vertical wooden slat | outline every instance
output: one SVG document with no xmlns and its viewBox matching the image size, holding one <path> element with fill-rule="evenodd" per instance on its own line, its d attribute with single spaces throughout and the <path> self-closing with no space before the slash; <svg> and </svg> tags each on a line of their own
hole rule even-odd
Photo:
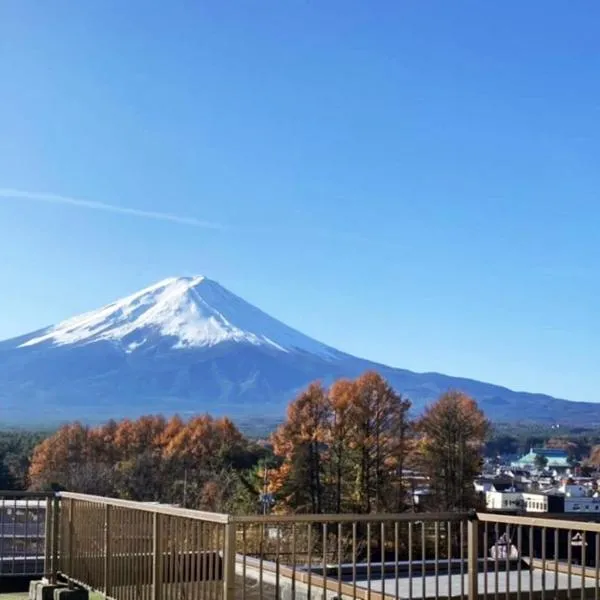
<svg viewBox="0 0 600 600">
<path fill-rule="evenodd" d="M 51 562 L 52 565 L 51 570 L 51 583 L 55 584 L 57 580 L 57 575 L 59 568 L 59 539 L 60 517 L 60 505 L 58 496 L 54 496 L 52 503 L 52 539 Z"/>
<path fill-rule="evenodd" d="M 74 512 L 75 502 L 72 498 L 69 501 L 69 509 L 68 532 L 69 540 L 68 544 L 69 550 L 67 572 L 68 577 L 73 577 L 74 553 Z"/>
<path fill-rule="evenodd" d="M 224 600 L 235 600 L 235 571 L 236 549 L 236 527 L 233 522 L 229 522 L 225 525 L 224 566 L 224 584 L 223 588 Z M 279 530 L 278 532 L 278 554 L 279 552 Z M 279 566 L 279 555 L 276 562 Z"/>
<path fill-rule="evenodd" d="M 296 580 L 297 558 L 296 554 L 297 550 L 296 542 L 297 544 L 296 535 L 296 523 L 293 523 L 291 528 L 292 544 L 291 553 L 292 551 L 292 570 L 291 593 L 291 600 L 296 600 Z"/>
<path fill-rule="evenodd" d="M 533 600 L 534 595 L 533 572 L 534 546 L 534 538 L 535 530 L 533 526 L 528 527 L 529 539 L 529 559 L 530 563 L 529 568 L 529 599 Z"/>
<path fill-rule="evenodd" d="M 29 527 L 30 515 L 29 510 L 30 502 L 27 498 L 25 504 L 25 516 L 24 535 L 25 539 L 24 544 L 23 556 L 27 556 L 29 553 Z M 25 569 L 25 564 L 22 568 Z"/>
<path fill-rule="evenodd" d="M 51 580 L 52 576 L 52 501 L 49 496 L 45 501 L 44 537 L 44 575 Z"/>
<path fill-rule="evenodd" d="M 15 570 L 16 560 L 16 552 L 17 548 L 16 535 L 18 523 L 17 522 L 17 501 L 16 496 L 13 499 L 13 507 L 12 512 L 13 516 L 12 521 L 12 536 L 11 559 L 11 574 L 14 575 L 16 574 Z"/>
<path fill-rule="evenodd" d="M 177 547 L 177 530 L 178 520 L 173 516 L 168 517 L 168 533 L 165 539 L 168 545 L 168 575 L 166 589 L 167 598 L 170 600 L 176 600 L 177 596 L 176 592 L 177 588 L 176 565 L 178 548 Z"/>
<path fill-rule="evenodd" d="M 357 522 L 353 520 L 352 525 L 352 559 L 353 599 L 356 600 L 357 594 L 357 555 Z M 310 600 L 310 593 L 309 595 L 309 600 Z"/>
<path fill-rule="evenodd" d="M 201 527 L 202 549 L 202 571 L 203 575 L 202 586 L 202 596 L 203 600 L 207 599 L 209 595 L 208 582 L 208 543 L 209 527 L 209 523 L 202 522 Z"/>
<path fill-rule="evenodd" d="M 498 598 L 499 586 L 499 561 L 498 552 L 499 524 L 495 522 L 494 527 L 494 590 L 494 596 L 495 600 L 499 599 Z M 487 548 L 485 550 L 487 553 Z"/>
<path fill-rule="evenodd" d="M 265 527 L 262 522 L 259 529 L 260 531 L 260 546 L 259 569 L 259 600 L 263 600 L 264 596 L 264 580 L 263 576 L 264 558 L 264 545 Z M 310 531 L 311 526 L 309 522 L 308 526 Z M 310 588 L 310 579 L 309 581 L 309 590 Z"/>
<path fill-rule="evenodd" d="M 559 564 L 559 530 L 557 527 L 554 531 L 554 592 L 556 598 L 558 594 L 558 586 Z"/>
<path fill-rule="evenodd" d="M 421 520 L 421 580 L 422 588 L 421 597 L 426 598 L 426 539 L 425 522 Z"/>
<path fill-rule="evenodd" d="M 510 588 L 510 550 L 511 544 L 510 525 L 506 525 L 505 530 L 506 549 L 505 558 L 505 600 L 510 600 L 512 590 Z"/>
<path fill-rule="evenodd" d="M 541 599 L 546 600 L 546 569 L 547 551 L 546 544 L 547 528 L 543 527 L 541 531 L 542 535 L 542 542 L 541 546 L 542 558 L 542 571 L 541 576 L 542 582 Z"/>
<path fill-rule="evenodd" d="M 193 533 L 195 524 L 195 520 L 187 520 L 185 528 L 185 542 L 184 575 L 184 589 L 186 590 L 190 587 L 193 580 L 192 568 L 193 546 L 192 542 L 193 540 Z M 233 532 L 235 537 L 235 529 L 234 527 Z M 235 547 L 235 540 L 234 542 L 234 549 Z"/>
<path fill-rule="evenodd" d="M 169 590 L 169 597 L 173 600 L 177 600 L 180 595 L 179 559 L 180 557 L 181 544 L 180 531 L 181 520 L 173 515 L 170 519 L 169 535 L 168 540 L 171 546 L 170 576 L 168 588 Z"/>
<path fill-rule="evenodd" d="M 367 600 L 371 600 L 371 571 L 372 573 L 371 564 L 371 523 L 370 520 L 367 524 L 367 577 Z"/>
<path fill-rule="evenodd" d="M 594 590 L 594 600 L 600 600 L 600 533 L 596 532 L 594 533 L 595 543 L 594 547 L 595 549 L 595 567 Z"/>
<path fill-rule="evenodd" d="M 517 549 L 518 553 L 517 568 L 518 581 L 517 582 L 517 600 L 521 600 L 522 588 L 522 525 L 518 525 L 517 534 Z"/>
<path fill-rule="evenodd" d="M 323 599 L 325 599 L 327 595 L 327 589 L 326 585 L 327 579 L 327 540 L 328 530 L 327 523 L 323 523 L 322 530 L 322 572 Z M 278 600 L 278 596 L 276 596 L 276 600 Z"/>
<path fill-rule="evenodd" d="M 487 520 L 484 524 L 483 558 L 484 582 L 483 596 L 484 600 L 487 600 L 488 596 L 488 589 L 489 579 L 488 575 L 489 567 L 489 558 L 488 554 L 489 536 L 489 526 Z"/>
<path fill-rule="evenodd" d="M 340 521 L 337 528 L 337 552 L 338 558 L 337 581 L 338 585 L 337 589 L 338 597 L 342 598 L 341 597 L 342 593 L 342 562 L 343 564 L 342 555 L 342 524 Z"/>
<path fill-rule="evenodd" d="M 176 594 L 180 597 L 186 597 L 185 593 L 187 577 L 187 557 L 188 535 L 188 523 L 187 519 L 178 517 L 177 519 L 179 526 L 177 534 L 178 544 L 177 569 L 177 580 L 178 582 Z"/>
<path fill-rule="evenodd" d="M 140 533 L 142 522 L 143 511 L 139 510 L 133 510 L 132 528 L 131 541 L 132 552 L 131 563 L 131 570 L 130 579 L 132 590 L 132 600 L 141 600 L 142 590 L 141 580 L 140 545 Z"/>
<path fill-rule="evenodd" d="M 247 535 L 246 524 L 242 524 L 242 581 L 242 600 L 246 600 L 246 590 L 247 568 L 247 541 L 246 537 Z M 295 600 L 295 577 L 292 581 L 292 600 Z M 295 549 L 295 536 L 293 541 Z"/>
<path fill-rule="evenodd" d="M 451 597 L 453 595 L 452 584 L 452 556 L 453 552 L 452 543 L 452 525 L 450 521 L 446 522 L 447 530 L 447 568 L 448 572 L 447 577 L 448 593 Z"/>
<path fill-rule="evenodd" d="M 414 562 L 413 553 L 413 546 L 414 542 L 413 537 L 413 523 L 409 521 L 408 528 L 408 558 L 409 596 L 409 600 L 412 600 L 413 596 L 413 560 Z"/>
<path fill-rule="evenodd" d="M 468 594 L 469 600 L 478 600 L 478 522 L 472 517 L 468 522 L 468 569 Z"/>
<path fill-rule="evenodd" d="M 586 575 L 587 547 L 587 539 L 586 532 L 582 530 L 582 540 L 581 563 L 582 572 L 581 575 L 581 600 L 585 600 L 586 596 Z"/>
<path fill-rule="evenodd" d="M 153 513 L 152 543 L 152 600 L 161 600 L 163 588 L 163 562 L 162 537 L 162 521 L 160 513 Z"/>
<path fill-rule="evenodd" d="M 132 575 L 131 571 L 132 567 L 131 556 L 131 545 L 132 519 L 133 515 L 132 511 L 125 507 L 122 512 L 122 526 L 121 530 L 122 534 L 122 545 L 123 549 L 121 558 L 122 568 L 122 579 L 121 579 L 123 587 L 122 595 L 125 600 L 132 600 L 132 594 L 131 583 Z"/>
<path fill-rule="evenodd" d="M 385 523 L 381 521 L 380 530 L 380 539 L 381 537 L 380 546 L 380 563 L 381 567 L 380 578 L 380 582 L 382 594 L 385 592 Z M 341 589 L 340 592 L 341 595 Z"/>
<path fill-rule="evenodd" d="M 460 567 L 460 596 L 461 600 L 464 600 L 465 594 L 464 576 L 465 572 L 464 567 L 464 545 L 465 541 L 464 524 L 465 524 L 464 520 L 460 521 L 459 541 L 460 547 L 459 551 Z"/>
<path fill-rule="evenodd" d="M 439 551 L 439 540 L 440 534 L 439 521 L 436 520 L 434 524 L 434 568 L 435 590 L 435 599 L 438 600 L 439 598 L 439 562 L 440 558 Z"/>
<path fill-rule="evenodd" d="M 221 542 L 222 527 L 220 524 L 216 524 L 213 529 L 213 550 L 212 555 L 214 556 L 213 567 L 213 576 L 212 597 L 216 600 L 220 600 L 220 593 L 218 581 L 219 581 L 219 561 Z M 221 562 L 221 567 L 223 566 Z"/>
<path fill-rule="evenodd" d="M 569 528 L 568 532 L 567 549 L 568 573 L 568 598 L 571 598 L 572 582 L 572 546 L 571 541 L 573 536 L 573 532 Z"/>
<path fill-rule="evenodd" d="M 153 548 L 154 544 L 153 540 L 154 526 L 154 515 L 151 513 L 147 513 L 145 528 L 146 538 L 145 548 L 146 556 L 146 571 L 147 575 L 146 580 L 146 595 L 145 600 L 152 600 L 153 592 L 153 588 L 152 584 L 153 580 Z"/>
<path fill-rule="evenodd" d="M 394 567 L 395 587 L 394 594 L 395 600 L 399 600 L 399 525 L 398 521 L 394 521 Z M 409 543 L 413 540 L 410 540 L 409 542 Z"/>
<path fill-rule="evenodd" d="M 307 527 L 307 544 L 308 546 L 307 551 L 308 571 L 307 592 L 308 596 L 308 600 L 311 600 L 312 582 L 312 524 L 308 522 Z"/>
<path fill-rule="evenodd" d="M 126 509 L 124 517 L 125 552 L 123 559 L 124 565 L 124 570 L 125 596 L 126 600 L 135 600 L 135 588 L 132 571 L 134 567 L 133 551 L 134 549 L 132 537 L 135 527 L 136 511 L 134 510 Z"/>
<path fill-rule="evenodd" d="M 198 525 L 199 521 L 193 520 L 190 524 L 190 539 L 189 543 L 190 553 L 189 557 L 190 565 L 190 575 L 189 588 L 191 596 L 198 599 L 198 583 L 197 572 L 198 560 L 197 561 L 198 554 Z"/>
</svg>

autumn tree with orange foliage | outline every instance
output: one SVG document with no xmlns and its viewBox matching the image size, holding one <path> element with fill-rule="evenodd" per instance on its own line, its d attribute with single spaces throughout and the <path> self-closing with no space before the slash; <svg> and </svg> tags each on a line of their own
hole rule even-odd
<svg viewBox="0 0 600 600">
<path fill-rule="evenodd" d="M 339 514 L 350 508 L 347 499 L 351 497 L 353 480 L 352 475 L 352 461 L 354 453 L 350 446 L 350 436 L 354 429 L 353 407 L 358 393 L 355 380 L 342 379 L 333 383 L 329 391 L 329 396 L 331 411 L 331 417 L 329 439 L 329 446 L 330 470 L 334 495 L 333 506 L 333 511 Z"/>
<path fill-rule="evenodd" d="M 283 464 L 273 475 L 272 485 L 282 498 L 287 506 L 293 506 L 296 512 L 322 513 L 325 507 L 326 483 L 326 461 L 324 452 L 328 439 L 330 424 L 330 405 L 326 391 L 320 383 L 313 383 L 289 405 L 286 422 L 278 429 L 272 437 L 273 448 L 275 455 L 283 459 Z"/>
<path fill-rule="evenodd" d="M 265 484 L 276 500 L 275 510 L 286 512 L 323 513 L 345 513 L 400 512 L 406 509 L 407 497 L 403 474 L 408 460 L 429 478 L 434 505 L 441 510 L 462 510 L 476 507 L 473 480 L 480 471 L 483 445 L 489 425 L 474 400 L 459 392 L 446 393 L 414 424 L 409 418 L 410 402 L 394 391 L 382 376 L 372 371 L 352 380 L 338 380 L 328 389 L 319 383 L 312 383 L 289 406 L 286 420 L 271 437 L 274 457 L 247 440 L 229 419 L 198 416 L 186 421 L 178 417 L 146 416 L 133 420 L 112 421 L 92 429 L 77 422 L 63 427 L 35 448 L 29 471 L 30 487 L 39 490 L 58 488 L 87 493 L 116 496 L 134 500 L 166 502 L 206 510 L 254 513 L 261 509 L 259 500 Z M 600 463 L 600 449 L 593 458 Z"/>
<path fill-rule="evenodd" d="M 298 512 L 366 512 L 401 509 L 404 505 L 404 494 L 402 490 L 402 473 L 407 453 L 407 444 L 410 427 L 408 416 L 410 403 L 397 394 L 379 374 L 370 371 L 356 380 L 339 380 L 328 391 L 319 384 L 312 384 L 290 404 L 286 421 L 272 437 L 274 454 L 284 461 L 272 477 L 272 489 L 278 493 L 281 508 Z"/>
<path fill-rule="evenodd" d="M 427 408 L 416 427 L 419 436 L 415 456 L 416 464 L 423 474 L 429 477 L 431 498 L 435 508 L 440 511 L 469 510 L 477 507 L 478 499 L 472 482 L 481 471 L 483 456 L 483 446 L 489 431 L 489 423 L 475 401 L 465 394 L 452 390 L 442 395 L 436 403 Z"/>
<path fill-rule="evenodd" d="M 398 511 L 402 509 L 404 504 L 404 494 L 402 488 L 402 480 L 407 451 L 408 434 L 410 427 L 408 417 L 410 402 L 395 392 L 383 377 L 374 372 L 367 372 L 356 380 L 356 385 L 350 411 L 351 423 L 348 442 L 355 458 L 353 462 L 356 474 L 353 496 L 356 511 L 362 513 L 379 512 L 389 510 Z"/>
<path fill-rule="evenodd" d="M 111 478 L 110 467 L 96 455 L 97 448 L 92 442 L 89 428 L 75 421 L 75 423 L 61 427 L 57 433 L 41 442 L 34 450 L 29 471 L 29 479 L 34 489 L 48 489 L 52 487 L 66 489 L 82 489 L 95 494 L 101 494 L 106 493 L 110 486 L 107 480 Z"/>
<path fill-rule="evenodd" d="M 244 470 L 249 469 L 257 462 L 259 456 L 228 418 L 214 419 L 209 416 L 197 417 L 185 422 L 177 416 L 167 420 L 161 416 L 143 416 L 136 420 L 111 421 L 100 427 L 90 428 L 77 423 L 64 426 L 35 448 L 30 467 L 29 476 L 32 489 L 60 488 L 79 492 L 114 496 L 143 501 L 158 501 L 181 504 L 189 507 L 226 510 L 226 502 L 234 503 L 245 493 L 240 481 Z M 257 504 L 257 498 L 249 498 L 249 504 Z"/>
</svg>

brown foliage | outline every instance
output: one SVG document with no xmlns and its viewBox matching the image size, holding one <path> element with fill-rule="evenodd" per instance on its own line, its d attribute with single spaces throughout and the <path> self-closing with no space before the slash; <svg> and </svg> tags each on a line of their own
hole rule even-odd
<svg viewBox="0 0 600 600">
<path fill-rule="evenodd" d="M 591 448 L 589 456 L 586 462 L 587 465 L 594 467 L 600 467 L 600 445 L 595 445 Z"/>
<path fill-rule="evenodd" d="M 324 506 L 324 471 L 325 465 L 322 450 L 328 438 L 330 406 L 325 389 L 318 383 L 313 383 L 289 405 L 286 422 L 276 431 L 272 438 L 274 454 L 283 459 L 284 464 L 274 476 L 276 489 L 285 497 L 285 502 L 299 512 L 321 513 Z"/>
<path fill-rule="evenodd" d="M 328 391 L 319 384 L 312 384 L 290 404 L 286 421 L 272 437 L 274 453 L 284 461 L 272 478 L 285 510 L 317 512 L 368 512 L 380 510 L 398 510 L 404 503 L 402 484 L 402 473 L 406 455 L 409 427 L 407 415 L 410 403 L 398 395 L 378 373 L 368 372 L 354 381 L 340 379 Z"/>
<path fill-rule="evenodd" d="M 472 482 L 481 470 L 483 444 L 489 430 L 488 422 L 474 400 L 465 394 L 455 391 L 451 391 L 442 395 L 436 403 L 426 409 L 424 414 L 417 424 L 417 430 L 419 437 L 416 453 L 416 462 L 421 471 L 429 477 L 432 496 L 437 509 L 444 511 L 474 509 L 477 501 Z"/>
<path fill-rule="evenodd" d="M 32 489 L 47 489 L 55 487 L 86 493 L 118 496 L 138 500 L 177 502 L 185 501 L 188 506 L 201 507 L 205 499 L 213 508 L 217 496 L 208 494 L 211 485 L 222 480 L 226 471 L 248 453 L 248 443 L 229 419 L 215 419 L 206 415 L 185 422 L 176 416 L 167 421 L 161 416 L 144 416 L 136 420 L 109 421 L 104 425 L 91 429 L 76 423 L 65 426 L 35 448 L 29 475 Z"/>
</svg>

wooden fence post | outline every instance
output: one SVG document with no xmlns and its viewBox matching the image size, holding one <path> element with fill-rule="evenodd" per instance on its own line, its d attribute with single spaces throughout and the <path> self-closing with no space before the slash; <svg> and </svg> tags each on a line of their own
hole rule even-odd
<svg viewBox="0 0 600 600">
<path fill-rule="evenodd" d="M 468 545 L 468 562 L 467 566 L 468 576 L 468 600 L 478 600 L 478 582 L 479 560 L 478 544 L 479 538 L 478 534 L 479 532 L 478 522 L 476 514 L 469 516 L 468 525 L 468 533 L 467 537 Z"/>
<path fill-rule="evenodd" d="M 235 573 L 236 551 L 236 523 L 229 520 L 225 526 L 224 563 L 223 568 L 224 577 L 223 578 L 223 600 L 235 600 Z"/>
<path fill-rule="evenodd" d="M 111 549 L 110 545 L 111 539 L 110 504 L 105 504 L 105 520 L 104 543 L 104 593 L 107 598 L 112 594 L 111 564 Z"/>
<path fill-rule="evenodd" d="M 52 581 L 52 523 L 53 501 L 53 497 L 49 494 L 46 498 L 45 502 L 46 506 L 45 511 L 44 540 L 44 575 L 48 580 Z"/>
<path fill-rule="evenodd" d="M 161 528 L 161 516 L 157 511 L 153 515 L 153 536 L 152 540 L 153 544 L 152 569 L 152 600 L 161 600 L 163 584 L 163 563 L 164 555 L 162 551 Z"/>
<path fill-rule="evenodd" d="M 60 527 L 61 509 L 59 496 L 55 494 L 49 506 L 51 505 L 52 516 L 51 535 L 51 573 L 50 580 L 53 585 L 57 583 L 58 570 L 60 570 L 59 555 L 59 537 Z"/>
<path fill-rule="evenodd" d="M 72 580 L 74 576 L 73 570 L 74 566 L 74 548 L 75 544 L 74 519 L 75 500 L 71 498 L 69 501 L 69 509 L 68 532 L 68 571 L 66 574 L 71 588 L 72 584 Z"/>
</svg>

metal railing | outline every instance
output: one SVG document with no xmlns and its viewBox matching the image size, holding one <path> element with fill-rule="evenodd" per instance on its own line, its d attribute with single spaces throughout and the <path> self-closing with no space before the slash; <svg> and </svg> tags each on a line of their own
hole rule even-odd
<svg viewBox="0 0 600 600">
<path fill-rule="evenodd" d="M 54 494 L 50 493 L 14 492 L 0 492 L 0 577 L 49 576 L 57 568 L 53 543 L 57 537 L 53 532 L 53 513 L 56 502 Z"/>
<path fill-rule="evenodd" d="M 31 556 L 43 557 L 43 572 L 81 584 L 116 600 L 321 600 L 334 599 L 387 600 L 437 598 L 526 600 L 589 599 L 600 600 L 600 523 L 491 514 L 421 513 L 354 515 L 232 516 L 159 505 L 76 494 L 7 496 L 0 494 L 6 504 L 26 499 L 45 507 L 44 528 L 35 528 L 35 538 L 44 537 L 43 543 L 32 544 Z"/>
<path fill-rule="evenodd" d="M 349 598 L 367 600 L 374 598 L 421 598 L 432 582 L 435 597 L 446 597 L 443 584 L 457 575 L 462 579 L 458 591 L 463 597 L 467 594 L 468 540 L 469 525 L 466 514 L 422 514 L 407 513 L 381 515 L 310 515 L 251 517 L 236 517 L 236 581 L 235 596 L 241 600 L 255 600 L 287 598 Z"/>
<path fill-rule="evenodd" d="M 529 598 L 548 600 L 558 598 L 575 598 L 600 600 L 600 523 L 553 518 L 535 518 L 507 515 L 477 513 L 478 539 L 474 542 L 481 549 L 477 555 L 485 565 L 477 573 L 477 587 L 480 597 Z"/>
<path fill-rule="evenodd" d="M 235 555 L 229 538 L 230 516 L 149 503 L 144 503 L 69 493 L 60 493 L 59 573 L 72 581 L 101 592 L 108 597 L 118 600 L 178 600 L 183 597 L 217 600 L 223 597 L 225 583 L 232 580 L 225 575 L 234 567 L 227 564 L 227 558 Z"/>
</svg>

